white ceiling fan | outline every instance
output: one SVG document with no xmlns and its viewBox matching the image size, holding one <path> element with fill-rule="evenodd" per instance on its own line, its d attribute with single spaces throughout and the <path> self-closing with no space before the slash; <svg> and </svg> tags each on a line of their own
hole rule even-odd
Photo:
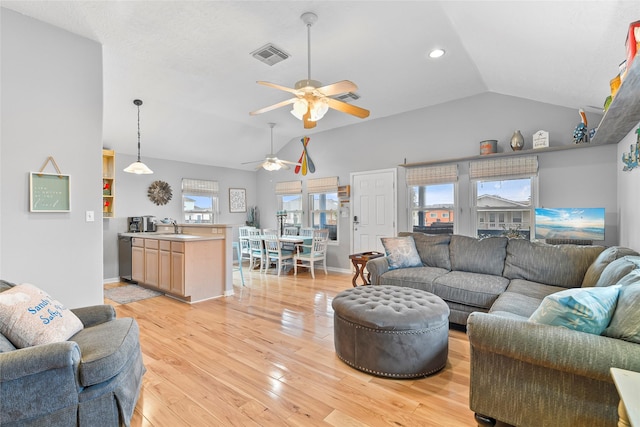
<svg viewBox="0 0 640 427">
<path fill-rule="evenodd" d="M 290 165 L 300 165 L 300 163 L 283 160 L 277 158 L 273 152 L 273 129 L 276 124 L 274 123 L 267 123 L 271 129 L 271 138 L 270 153 L 266 155 L 264 160 L 253 161 L 249 162 L 242 163 L 242 164 L 261 163 L 255 168 L 258 169 L 263 168 L 268 171 L 274 171 L 282 169 L 290 169 Z"/>
<path fill-rule="evenodd" d="M 333 96 L 355 91 L 359 88 L 352 81 L 344 80 L 323 87 L 319 81 L 311 79 L 310 27 L 319 19 L 313 12 L 307 12 L 301 15 L 301 19 L 307 25 L 308 45 L 308 74 L 307 79 L 296 82 L 294 88 L 290 88 L 265 81 L 258 81 L 257 83 L 294 94 L 295 97 L 249 113 L 255 115 L 264 113 L 293 103 L 292 115 L 303 121 L 305 130 L 316 126 L 316 122 L 322 118 L 330 108 L 364 119 L 370 115 L 368 110 L 343 102 L 331 97 Z"/>
</svg>

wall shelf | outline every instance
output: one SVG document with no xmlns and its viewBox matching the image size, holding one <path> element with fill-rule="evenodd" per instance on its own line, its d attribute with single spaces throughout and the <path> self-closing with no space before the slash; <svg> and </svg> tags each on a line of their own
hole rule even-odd
<svg viewBox="0 0 640 427">
<path fill-rule="evenodd" d="M 115 154 L 114 150 L 109 150 L 103 149 L 102 156 L 103 161 L 102 170 L 103 194 L 103 218 L 113 218 L 115 214 L 114 208 L 115 196 Z"/>
<path fill-rule="evenodd" d="M 428 166 L 477 160 L 526 155 L 531 155 L 539 153 L 544 153 L 616 144 L 626 136 L 640 121 L 640 59 L 634 61 L 609 108 L 603 117 L 598 127 L 596 134 L 590 143 L 574 144 L 569 144 L 543 148 L 464 157 L 421 162 L 400 164 L 399 166 L 408 168 L 422 166 Z"/>
</svg>

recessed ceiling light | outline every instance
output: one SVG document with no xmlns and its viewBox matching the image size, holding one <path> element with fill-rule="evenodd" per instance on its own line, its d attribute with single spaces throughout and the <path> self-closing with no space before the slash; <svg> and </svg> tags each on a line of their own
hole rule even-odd
<svg viewBox="0 0 640 427">
<path fill-rule="evenodd" d="M 437 58 L 442 57 L 445 53 L 446 52 L 442 49 L 434 49 L 429 53 L 429 57 L 432 58 Z"/>
</svg>

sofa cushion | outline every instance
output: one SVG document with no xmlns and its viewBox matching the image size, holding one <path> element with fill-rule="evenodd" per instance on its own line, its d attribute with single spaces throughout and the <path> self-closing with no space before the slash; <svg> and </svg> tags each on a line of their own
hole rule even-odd
<svg viewBox="0 0 640 427">
<path fill-rule="evenodd" d="M 403 237 L 387 237 L 381 238 L 382 246 L 383 244 L 387 256 L 390 270 L 401 268 L 415 267 L 422 266 L 422 262 L 416 248 L 414 240 L 412 236 L 407 236 Z"/>
<path fill-rule="evenodd" d="M 23 348 L 37 345 L 64 341 L 83 328 L 83 324 L 77 316 L 59 302 L 42 290 L 33 285 L 24 283 L 0 293 L 0 332 L 18 348 Z"/>
<path fill-rule="evenodd" d="M 508 239 L 504 237 L 492 237 L 481 239 L 458 235 L 452 235 L 449 247 L 450 252 L 451 270 L 485 274 L 490 275 L 501 276 L 503 271 L 506 252 L 506 248 Z"/>
<path fill-rule="evenodd" d="M 614 246 L 605 249 L 601 252 L 593 263 L 589 267 L 584 277 L 582 284 L 583 287 L 591 287 L 595 286 L 605 268 L 612 262 L 622 257 L 629 255 L 640 255 L 635 251 L 629 248 L 618 246 Z"/>
<path fill-rule="evenodd" d="M 418 253 L 424 265 L 430 267 L 437 267 L 449 270 L 451 270 L 451 265 L 450 261 L 449 248 L 451 237 L 450 235 L 432 235 L 416 232 L 399 232 L 398 236 L 413 236 Z"/>
<path fill-rule="evenodd" d="M 637 270 L 629 274 L 633 276 L 636 283 L 621 287 L 616 308 L 610 323 L 603 333 L 603 335 L 636 343 L 640 343 L 640 310 L 637 308 L 640 307 L 640 274 Z"/>
<path fill-rule="evenodd" d="M 493 313 L 498 311 L 503 312 L 511 312 L 528 319 L 538 307 L 546 296 L 553 294 L 566 289 L 558 286 L 546 285 L 521 279 L 512 279 L 505 292 L 499 296 L 495 303 L 491 307 L 490 312 Z"/>
<path fill-rule="evenodd" d="M 600 335 L 607 328 L 615 309 L 621 286 L 610 286 L 597 288 L 599 287 L 569 289 L 547 296 L 529 319 L 531 322 L 556 326 L 560 326 L 579 331 Z"/>
<path fill-rule="evenodd" d="M 504 292 L 510 282 L 503 277 L 485 274 L 465 272 L 461 271 L 453 271 L 436 278 L 433 283 L 433 292 L 446 301 L 455 302 L 478 308 L 489 309 L 499 295 Z"/>
<path fill-rule="evenodd" d="M 448 270 L 434 267 L 416 267 L 412 268 L 406 268 L 390 270 L 381 275 L 379 283 L 381 285 L 391 285 L 409 287 L 432 292 L 432 283 L 436 278 L 448 273 Z"/>
<path fill-rule="evenodd" d="M 601 246 L 551 245 L 519 239 L 510 239 L 506 249 L 506 257 L 503 275 L 510 279 L 523 279 L 544 284 L 566 287 L 578 287 L 582 285 L 583 279 L 588 268 L 603 250 Z"/>
<path fill-rule="evenodd" d="M 634 256 L 625 256 L 614 261 L 607 265 L 601 274 L 595 286 L 599 287 L 604 286 L 608 286 L 616 284 L 624 277 L 634 270 L 640 268 L 640 257 Z"/>
<path fill-rule="evenodd" d="M 121 372 L 138 349 L 139 343 L 139 331 L 137 323 L 131 318 L 121 318 L 84 329 L 68 339 L 77 343 L 80 349 L 82 357 L 79 372 L 79 381 L 82 386 L 87 387 L 107 381 Z"/>
</svg>

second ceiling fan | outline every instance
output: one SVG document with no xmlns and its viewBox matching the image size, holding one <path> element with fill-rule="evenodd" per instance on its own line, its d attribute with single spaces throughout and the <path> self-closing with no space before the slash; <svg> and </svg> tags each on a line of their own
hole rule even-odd
<svg viewBox="0 0 640 427">
<path fill-rule="evenodd" d="M 292 115 L 303 121 L 305 130 L 316 126 L 316 122 L 322 118 L 330 108 L 364 119 L 370 115 L 368 110 L 346 103 L 331 97 L 333 96 L 356 91 L 357 87 L 352 81 L 344 80 L 323 87 L 319 81 L 311 79 L 310 27 L 318 20 L 317 15 L 311 12 L 307 12 L 301 15 L 301 19 L 307 25 L 308 57 L 308 74 L 307 79 L 296 82 L 294 89 L 264 81 L 258 81 L 257 83 L 294 94 L 295 97 L 252 112 L 249 115 L 255 115 L 267 112 L 293 103 Z"/>
</svg>

